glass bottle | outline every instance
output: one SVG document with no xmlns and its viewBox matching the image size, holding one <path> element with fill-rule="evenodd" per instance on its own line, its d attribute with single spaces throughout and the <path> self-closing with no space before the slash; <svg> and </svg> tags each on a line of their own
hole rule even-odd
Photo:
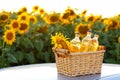
<svg viewBox="0 0 120 80">
<path fill-rule="evenodd" d="M 92 35 L 91 30 L 89 30 L 88 32 L 87 30 L 87 34 L 82 40 L 81 45 L 79 51 L 81 52 L 85 52 L 88 42 L 91 40 L 91 33 Z"/>
<path fill-rule="evenodd" d="M 89 41 L 86 49 L 87 52 L 94 52 L 98 50 L 99 42 L 98 40 L 99 36 L 100 35 L 95 34 L 93 38 Z"/>
<path fill-rule="evenodd" d="M 79 38 L 80 37 L 80 33 L 79 32 L 75 32 L 75 37 L 71 40 L 72 50 L 74 52 L 78 52 L 78 51 L 80 47 L 80 42 L 81 42 Z"/>
</svg>

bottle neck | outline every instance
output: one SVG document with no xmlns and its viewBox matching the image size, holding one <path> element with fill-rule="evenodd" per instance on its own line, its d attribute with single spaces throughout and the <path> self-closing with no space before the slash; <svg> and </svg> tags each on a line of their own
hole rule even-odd
<svg viewBox="0 0 120 80">
<path fill-rule="evenodd" d="M 74 34 L 76 35 L 74 36 L 79 38 L 80 36 L 80 34 Z"/>
<path fill-rule="evenodd" d="M 75 36 L 75 39 L 79 39 L 79 37 L 77 36 Z"/>
<path fill-rule="evenodd" d="M 95 35 L 94 38 L 96 40 L 98 40 L 99 36 L 97 35 Z"/>
<path fill-rule="evenodd" d="M 98 37 L 94 37 L 95 40 L 98 40 Z"/>
<path fill-rule="evenodd" d="M 87 34 L 87 37 L 91 37 L 91 34 Z"/>
</svg>

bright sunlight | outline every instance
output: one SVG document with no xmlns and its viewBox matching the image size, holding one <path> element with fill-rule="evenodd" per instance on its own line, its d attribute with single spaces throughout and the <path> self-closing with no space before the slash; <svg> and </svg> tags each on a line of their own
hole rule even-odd
<svg viewBox="0 0 120 80">
<path fill-rule="evenodd" d="M 119 14 L 120 12 L 119 6 L 120 2 L 119 0 L 103 0 L 105 1 L 99 0 L 63 0 L 65 1 L 61 0 L 9 0 L 11 1 L 5 0 L 0 0 L 0 10 L 12 11 L 16 11 L 22 7 L 25 6 L 27 7 L 30 12 L 33 5 L 38 5 L 43 8 L 48 12 L 52 11 L 61 12 L 69 6 L 72 8 L 76 8 L 80 11 L 85 9 L 88 10 L 88 13 L 99 14 L 103 16 L 104 17 L 108 17 Z"/>
</svg>

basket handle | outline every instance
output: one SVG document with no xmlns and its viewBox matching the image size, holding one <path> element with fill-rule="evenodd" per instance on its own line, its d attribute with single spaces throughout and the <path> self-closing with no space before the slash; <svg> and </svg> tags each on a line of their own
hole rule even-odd
<svg viewBox="0 0 120 80">
<path fill-rule="evenodd" d="M 56 48 L 52 48 L 52 49 L 56 55 L 57 54 L 59 57 L 67 57 L 70 53 L 71 52 L 67 49 Z"/>
</svg>

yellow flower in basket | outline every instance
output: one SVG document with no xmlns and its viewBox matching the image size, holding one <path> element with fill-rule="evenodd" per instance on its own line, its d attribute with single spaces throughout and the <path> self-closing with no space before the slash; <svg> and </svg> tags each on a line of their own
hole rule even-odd
<svg viewBox="0 0 120 80">
<path fill-rule="evenodd" d="M 61 33 L 56 33 L 55 36 L 51 36 L 52 44 L 54 44 L 54 48 L 59 48 L 66 49 L 70 49 L 70 44 L 68 40 L 67 39 L 69 38 L 63 37 L 65 36 Z"/>
</svg>

